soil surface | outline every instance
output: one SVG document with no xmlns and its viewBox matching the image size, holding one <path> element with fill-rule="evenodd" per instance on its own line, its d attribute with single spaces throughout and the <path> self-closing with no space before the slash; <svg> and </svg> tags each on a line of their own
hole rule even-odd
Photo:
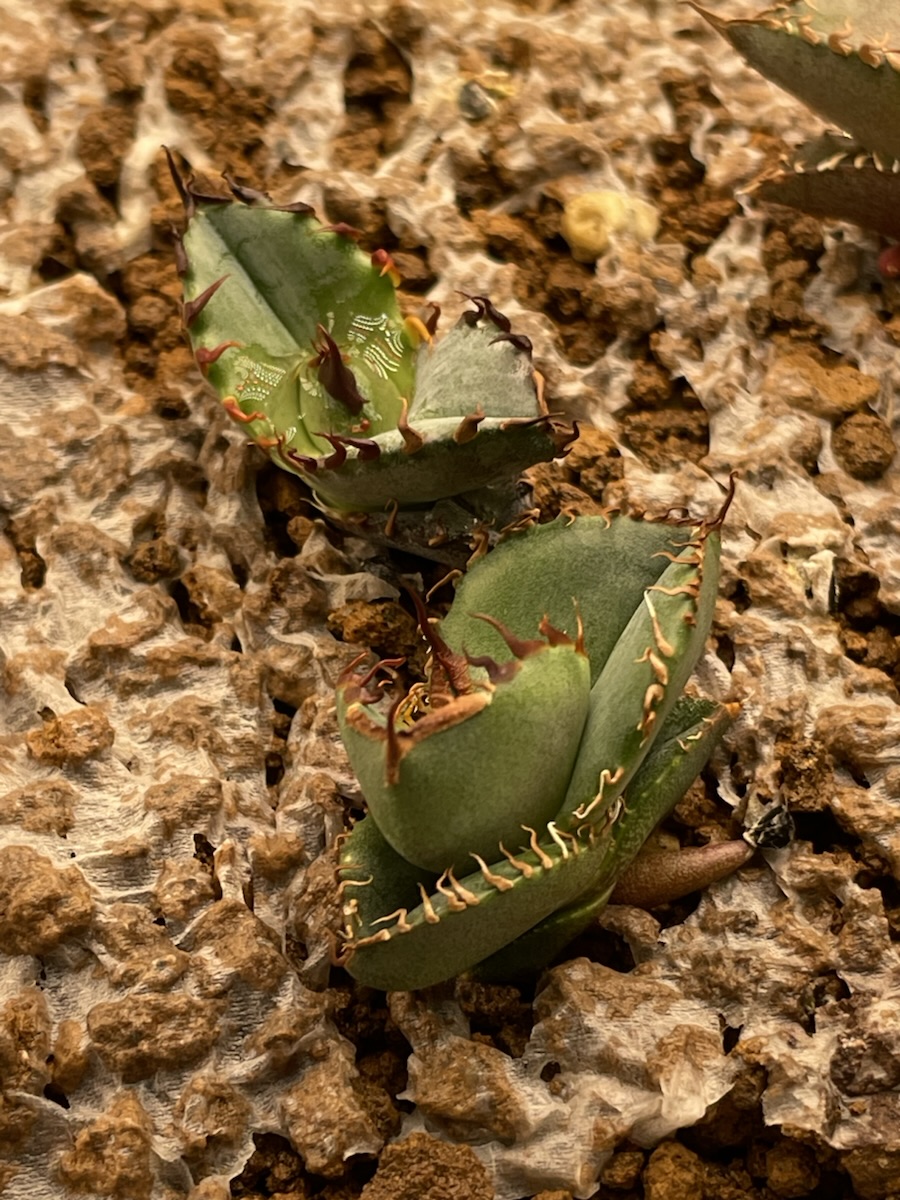
<svg viewBox="0 0 900 1200">
<path fill-rule="evenodd" d="M 877 276 L 877 239 L 787 210 L 753 211 L 739 190 L 817 122 L 755 77 L 682 5 L 564 0 L 447 7 L 425 0 L 346 4 L 43 0 L 31 14 L 10 10 L 2 33 L 8 126 L 0 132 L 0 521 L 0 1088 L 0 1196 L 46 1200 L 80 1197 L 395 1200 L 885 1198 L 900 1194 L 898 1011 L 900 898 L 896 741 L 900 726 L 900 577 L 895 346 L 900 342 L 900 285 Z M 304 200 L 394 257 L 408 313 L 440 300 L 448 327 L 467 292 L 488 293 L 534 343 L 552 407 L 583 423 L 569 456 L 526 477 L 541 518 L 615 505 L 714 512 L 732 470 L 740 484 L 724 535 L 722 595 L 699 686 L 744 706 L 722 750 L 664 827 L 669 844 L 722 842 L 776 799 L 793 812 L 797 840 L 705 893 L 649 913 L 616 906 L 551 969 L 514 986 L 457 981 L 423 993 L 372 993 L 329 962 L 327 931 L 335 915 L 332 841 L 362 809 L 338 740 L 331 697 L 336 675 L 366 646 L 421 673 L 424 653 L 399 576 L 437 584 L 442 568 L 373 547 L 324 523 L 303 483 L 265 461 L 209 394 L 185 340 L 172 234 L 184 216 L 159 143 L 191 161 L 201 187 L 222 190 L 221 170 L 284 201 Z M 571 197 L 608 188 L 653 206 L 656 233 L 615 232 L 596 260 L 580 261 L 563 230 Z"/>
</svg>

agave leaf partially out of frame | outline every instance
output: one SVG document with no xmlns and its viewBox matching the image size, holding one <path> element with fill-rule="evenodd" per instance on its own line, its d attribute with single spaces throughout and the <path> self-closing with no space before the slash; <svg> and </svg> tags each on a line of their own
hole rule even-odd
<svg viewBox="0 0 900 1200">
<path fill-rule="evenodd" d="M 547 412 L 540 375 L 533 369 L 530 343 L 485 296 L 470 296 L 473 306 L 444 338 L 435 339 L 436 305 L 427 321 L 402 315 L 397 296 L 397 273 L 387 252 L 362 253 L 349 226 L 324 226 L 306 204 L 275 205 L 263 194 L 229 181 L 234 199 L 201 194 L 169 160 L 189 219 L 178 249 L 184 289 L 184 321 L 196 359 L 228 412 L 277 465 L 308 482 L 323 508 L 345 514 L 422 506 L 485 487 L 498 479 L 511 484 L 524 468 L 559 454 L 575 434 Z"/>
<path fill-rule="evenodd" d="M 514 534 L 468 571 L 439 630 L 423 625 L 433 649 L 429 683 L 389 698 L 375 683 L 377 667 L 347 671 L 337 689 L 341 734 L 369 807 L 342 845 L 340 866 L 347 968 L 364 983 L 391 990 L 422 987 L 472 968 L 503 974 L 526 960 L 536 966 L 571 939 L 606 902 L 619 876 L 705 763 L 731 714 L 717 704 L 681 695 L 708 635 L 717 590 L 719 547 L 718 523 L 647 521 L 618 515 L 563 520 Z"/>
<path fill-rule="evenodd" d="M 854 0 L 816 0 L 815 5 L 801 0 L 771 7 L 748 19 L 725 20 L 690 0 L 691 5 L 756 69 L 771 81 L 794 95 L 848 136 L 828 134 L 807 144 L 791 159 L 766 172 L 755 183 L 750 193 L 763 200 L 793 206 L 820 217 L 848 220 L 888 235 L 900 236 L 900 5 L 896 0 L 865 4 Z"/>
</svg>

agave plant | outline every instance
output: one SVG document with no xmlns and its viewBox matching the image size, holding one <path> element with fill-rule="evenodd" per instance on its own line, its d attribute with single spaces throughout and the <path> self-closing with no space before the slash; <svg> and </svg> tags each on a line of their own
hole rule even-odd
<svg viewBox="0 0 900 1200">
<path fill-rule="evenodd" d="M 819 217 L 845 219 L 890 236 L 900 235 L 900 2 L 887 0 L 866 5 L 855 0 L 802 0 L 776 5 L 747 20 L 723 20 L 690 0 L 694 8 L 756 69 L 838 127 L 844 134 L 827 134 L 804 146 L 794 158 L 762 176 L 753 186 L 753 193 L 763 200 L 794 206 Z"/>
<path fill-rule="evenodd" d="M 499 479 L 510 484 L 525 467 L 558 455 L 575 433 L 548 414 L 541 377 L 533 368 L 531 344 L 485 296 L 469 296 L 473 306 L 443 339 L 434 338 L 439 309 L 432 305 L 427 318 L 403 316 L 397 298 L 398 275 L 388 252 L 362 253 L 350 226 L 321 224 L 306 204 L 274 205 L 264 194 L 228 181 L 234 199 L 202 194 L 178 171 L 170 155 L 170 165 L 189 220 L 177 247 L 184 289 L 184 322 L 198 364 L 230 415 L 278 466 L 307 481 L 323 509 L 341 515 L 389 510 L 393 522 L 398 511 L 477 491 Z"/>
<path fill-rule="evenodd" d="M 342 737 L 369 809 L 346 838 L 340 852 L 344 960 L 354 977 L 384 990 L 420 988 L 472 968 L 497 976 L 547 960 L 593 919 L 657 823 L 670 811 L 706 761 L 731 714 L 723 706 L 681 695 L 707 637 L 718 587 L 719 522 L 650 521 L 617 515 L 560 520 L 513 534 L 467 572 L 439 629 L 419 613 L 431 650 L 429 681 L 393 695 L 387 686 L 399 663 L 355 664 L 340 679 L 336 701 Z M 750 853 L 744 845 L 726 871 Z"/>
</svg>

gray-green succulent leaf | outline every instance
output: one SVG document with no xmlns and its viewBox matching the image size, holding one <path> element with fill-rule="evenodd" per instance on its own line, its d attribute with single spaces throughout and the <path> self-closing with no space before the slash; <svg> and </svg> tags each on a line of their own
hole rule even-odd
<svg viewBox="0 0 900 1200">
<path fill-rule="evenodd" d="M 575 933 L 606 900 L 621 873 L 704 764 L 731 715 L 715 703 L 685 700 L 682 692 L 707 639 L 717 590 L 719 537 L 715 523 L 651 522 L 614 514 L 557 521 L 513 534 L 468 571 L 440 628 L 422 625 L 432 647 L 430 676 L 406 694 L 388 696 L 374 683 L 379 667 L 347 672 L 338 686 L 338 715 L 343 741 L 368 803 L 368 815 L 355 826 L 340 851 L 347 969 L 364 983 L 395 990 L 422 987 L 466 970 L 499 967 L 533 953 L 535 965 Z"/>
<path fill-rule="evenodd" d="M 434 338 L 435 306 L 428 321 L 402 315 L 397 294 L 398 275 L 388 252 L 363 253 L 349 227 L 322 225 L 306 205 L 274 205 L 259 193 L 232 185 L 234 200 L 201 195 L 172 167 L 189 218 L 179 246 L 186 330 L 199 365 L 228 412 L 278 466 L 303 478 L 325 508 L 347 513 L 409 508 L 480 489 L 498 479 L 512 481 L 526 467 L 560 454 L 575 432 L 547 412 L 542 379 L 533 367 L 531 345 L 483 295 L 470 297 L 473 307 L 444 338 Z"/>
<path fill-rule="evenodd" d="M 890 237 L 900 237 L 900 165 L 895 161 L 886 162 L 852 139 L 838 133 L 825 133 L 802 147 L 795 155 L 762 174 L 749 189 L 749 195 L 765 202 L 790 206 L 822 219 L 845 220 Z"/>
<path fill-rule="evenodd" d="M 900 234 L 897 214 L 900 191 L 900 2 L 892 0 L 870 5 L 852 0 L 798 0 L 769 7 L 750 19 L 725 20 L 691 0 L 691 4 L 758 72 L 794 95 L 852 139 L 818 139 L 781 167 L 767 173 L 756 183 L 755 194 L 761 199 L 795 206 L 816 216 L 847 220 L 892 236 Z"/>
</svg>

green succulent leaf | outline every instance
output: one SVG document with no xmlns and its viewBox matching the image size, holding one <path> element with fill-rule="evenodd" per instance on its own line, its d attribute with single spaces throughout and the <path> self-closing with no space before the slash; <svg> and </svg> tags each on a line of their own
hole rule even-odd
<svg viewBox="0 0 900 1200">
<path fill-rule="evenodd" d="M 414 721 L 393 710 L 387 715 L 358 699 L 357 687 L 338 688 L 338 712 L 342 737 L 375 820 L 392 847 L 414 864 L 439 873 L 445 868 L 468 872 L 474 854 L 495 858 L 499 842 L 520 837 L 522 824 L 544 827 L 556 814 L 571 775 L 589 704 L 589 666 L 586 656 L 572 644 L 542 645 L 494 674 L 495 678 L 472 683 L 472 690 L 449 699 Z"/>
<path fill-rule="evenodd" d="M 245 188 L 235 188 L 235 201 L 198 194 L 172 167 L 189 219 L 179 249 L 183 281 L 185 325 L 198 363 L 229 413 L 278 466 L 305 479 L 324 507 L 346 513 L 422 505 L 482 488 L 500 478 L 508 482 L 526 467 L 559 454 L 574 432 L 551 418 L 544 402 L 541 377 L 533 370 L 530 344 L 485 297 L 471 297 L 474 307 L 445 338 L 437 341 L 419 318 L 404 318 L 397 299 L 395 268 L 387 252 L 362 253 L 349 227 L 322 225 L 305 205 L 279 206 Z"/>
<path fill-rule="evenodd" d="M 476 615 L 487 612 L 519 638 L 533 637 L 543 617 L 574 638 L 580 612 L 593 685 L 634 611 L 642 604 L 645 590 L 657 583 L 673 557 L 681 555 L 691 536 L 691 525 L 600 515 L 573 519 L 562 516 L 547 524 L 533 526 L 502 541 L 491 553 L 473 565 L 459 585 L 450 611 L 441 624 L 441 634 L 452 648 L 474 655 L 490 655 L 502 661 L 512 655 L 499 631 Z"/>
<path fill-rule="evenodd" d="M 371 689 L 373 671 L 344 678 L 337 697 L 342 736 L 370 807 L 347 841 L 341 858 L 349 971 L 372 986 L 412 989 L 470 969 L 527 935 L 522 947 L 555 947 L 604 902 L 618 875 L 704 763 L 729 715 L 715 705 L 684 701 L 681 694 L 709 632 L 718 578 L 718 530 L 714 525 L 656 522 L 616 516 L 559 521 L 514 534 L 469 570 L 439 631 L 426 630 L 433 649 L 430 683 L 393 702 L 386 717 Z"/>
<path fill-rule="evenodd" d="M 691 0 L 692 6 L 757 70 L 878 155 L 890 161 L 900 157 L 900 125 L 895 118 L 900 111 L 900 9 L 895 0 L 884 0 L 877 4 L 864 4 L 854 0 L 815 0 L 815 5 L 801 0 L 768 8 L 752 19 L 725 21 Z"/>
<path fill-rule="evenodd" d="M 847 220 L 890 236 L 900 236 L 900 42 L 900 2 L 892 0 L 877 4 L 861 4 L 853 0 L 803 0 L 774 6 L 747 20 L 725 20 L 687 0 L 751 65 L 774 83 L 793 94 L 850 137 L 828 133 L 801 148 L 799 152 L 763 174 L 750 190 L 760 200 L 793 206 L 820 218 Z"/>
<path fill-rule="evenodd" d="M 414 869 L 383 840 L 371 816 L 358 823 L 342 848 L 344 914 L 354 930 L 355 947 L 347 968 L 362 983 L 386 990 L 407 990 L 429 986 L 476 966 L 484 977 L 504 979 L 544 964 L 586 926 L 607 901 L 619 873 L 630 862 L 657 823 L 671 810 L 708 758 L 728 722 L 729 714 L 715 705 L 681 709 L 634 782 L 627 801 L 600 831 L 592 826 L 574 841 L 546 839 L 535 849 L 516 847 L 515 865 L 505 859 L 491 865 L 488 878 L 479 869 L 458 881 L 456 892 L 445 880 Z"/>
<path fill-rule="evenodd" d="M 707 760 L 736 712 L 707 700 L 682 696 L 676 703 L 657 740 L 629 787 L 627 801 L 611 826 L 611 844 L 603 856 L 603 864 L 590 888 L 573 905 L 559 910 L 480 963 L 476 971 L 482 979 L 508 980 L 551 960 L 592 923 L 614 893 L 616 883 L 626 868 L 636 859 L 656 825 L 673 810 Z"/>
<path fill-rule="evenodd" d="M 790 160 L 766 172 L 754 182 L 749 194 L 763 201 L 794 207 L 819 218 L 849 221 L 887 236 L 900 237 L 900 176 L 864 148 L 860 143 L 838 134 L 826 133 L 804 146 Z"/>
</svg>

